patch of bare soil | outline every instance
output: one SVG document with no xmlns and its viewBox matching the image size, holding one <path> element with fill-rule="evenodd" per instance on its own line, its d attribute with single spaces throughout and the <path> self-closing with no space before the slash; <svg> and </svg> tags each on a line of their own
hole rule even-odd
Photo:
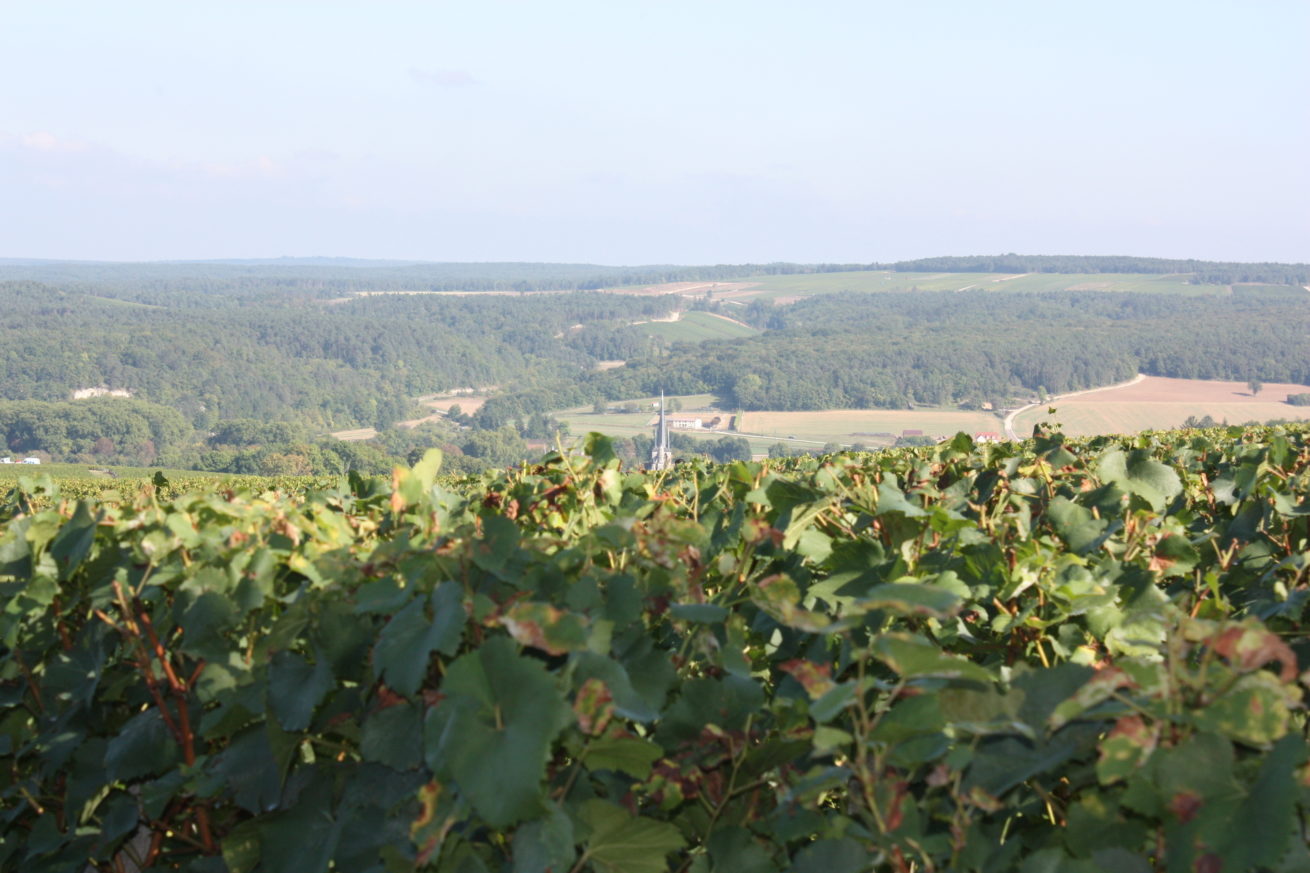
<svg viewBox="0 0 1310 873">
<path fill-rule="evenodd" d="M 1310 393 L 1310 386 L 1282 383 L 1265 383 L 1258 394 L 1253 394 L 1246 382 L 1195 380 L 1148 376 L 1135 384 L 1087 392 L 1077 399 L 1081 403 L 1166 402 L 1197 402 L 1256 403 L 1285 402 L 1289 394 Z"/>
<path fill-rule="evenodd" d="M 732 323 L 746 328 L 755 329 L 746 323 L 728 316 L 716 313 L 708 313 L 707 311 L 706 315 Z"/>
</svg>

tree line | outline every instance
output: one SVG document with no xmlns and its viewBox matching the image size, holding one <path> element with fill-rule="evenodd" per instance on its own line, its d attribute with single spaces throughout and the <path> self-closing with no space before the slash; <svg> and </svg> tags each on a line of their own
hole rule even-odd
<svg viewBox="0 0 1310 873">
<path fill-rule="evenodd" d="M 1170 259 L 1124 256 L 1065 256 L 1019 255 L 1011 253 L 997 256 L 940 257 L 897 262 L 884 267 L 896 271 L 923 272 L 1002 273 L 1120 273 L 1189 274 L 1197 284 L 1261 283 L 1299 285 L 1310 283 L 1310 264 L 1212 262 L 1193 259 Z"/>
<path fill-rule="evenodd" d="M 0 260 L 0 281 L 34 281 L 160 305 L 172 305 L 179 298 L 256 298 L 269 295 L 326 299 L 372 291 L 491 291 L 527 293 L 543 291 L 587 290 L 685 281 L 724 281 L 759 276 L 883 270 L 920 272 L 1071 273 L 1127 273 L 1190 274 L 1197 283 L 1231 284 L 1237 282 L 1302 285 L 1310 282 L 1310 264 L 1243 263 L 1117 256 L 1026 255 L 1010 254 L 931 258 L 892 262 L 802 264 L 786 262 L 733 264 L 608 266 L 592 264 L 515 263 L 459 263 L 356 261 L 345 259 L 277 259 L 270 261 L 225 261 L 126 263 Z"/>
</svg>

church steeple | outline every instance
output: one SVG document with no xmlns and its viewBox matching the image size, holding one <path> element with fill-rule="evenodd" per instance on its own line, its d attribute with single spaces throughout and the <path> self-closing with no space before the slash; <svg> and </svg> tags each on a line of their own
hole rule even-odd
<svg viewBox="0 0 1310 873">
<path fill-rule="evenodd" d="M 656 471 L 669 469 L 672 465 L 672 459 L 668 439 L 668 426 L 666 418 L 664 394 L 661 389 L 657 427 L 649 465 L 649 469 Z"/>
</svg>

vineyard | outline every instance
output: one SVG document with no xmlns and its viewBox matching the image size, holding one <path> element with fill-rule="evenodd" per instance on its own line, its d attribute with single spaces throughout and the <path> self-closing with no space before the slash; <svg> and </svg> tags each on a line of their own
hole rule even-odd
<svg viewBox="0 0 1310 873">
<path fill-rule="evenodd" d="M 440 477 L 438 453 L 387 480 L 166 482 L 112 492 L 24 480 L 0 504 L 0 869 L 29 872 L 165 870 L 243 873 L 442 871 L 446 873 L 865 873 L 1152 873 L 1309 871 L 1306 687 L 1310 680 L 1310 428 L 1193 431 L 1074 441 L 1054 432 L 1022 444 L 974 445 L 965 434 L 934 448 L 717 466 L 694 462 L 665 473 L 624 472 L 605 438 L 590 437 L 585 454 L 475 478 Z"/>
</svg>

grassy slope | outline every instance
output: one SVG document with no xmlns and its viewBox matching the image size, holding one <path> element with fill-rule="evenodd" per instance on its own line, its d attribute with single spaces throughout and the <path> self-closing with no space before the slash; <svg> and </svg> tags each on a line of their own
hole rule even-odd
<svg viewBox="0 0 1310 873">
<path fill-rule="evenodd" d="M 678 322 L 650 322 L 640 325 L 648 334 L 665 338 L 671 341 L 696 342 L 713 339 L 733 339 L 757 335 L 759 331 L 746 325 L 737 323 L 705 312 L 691 311 L 683 314 Z"/>
</svg>

